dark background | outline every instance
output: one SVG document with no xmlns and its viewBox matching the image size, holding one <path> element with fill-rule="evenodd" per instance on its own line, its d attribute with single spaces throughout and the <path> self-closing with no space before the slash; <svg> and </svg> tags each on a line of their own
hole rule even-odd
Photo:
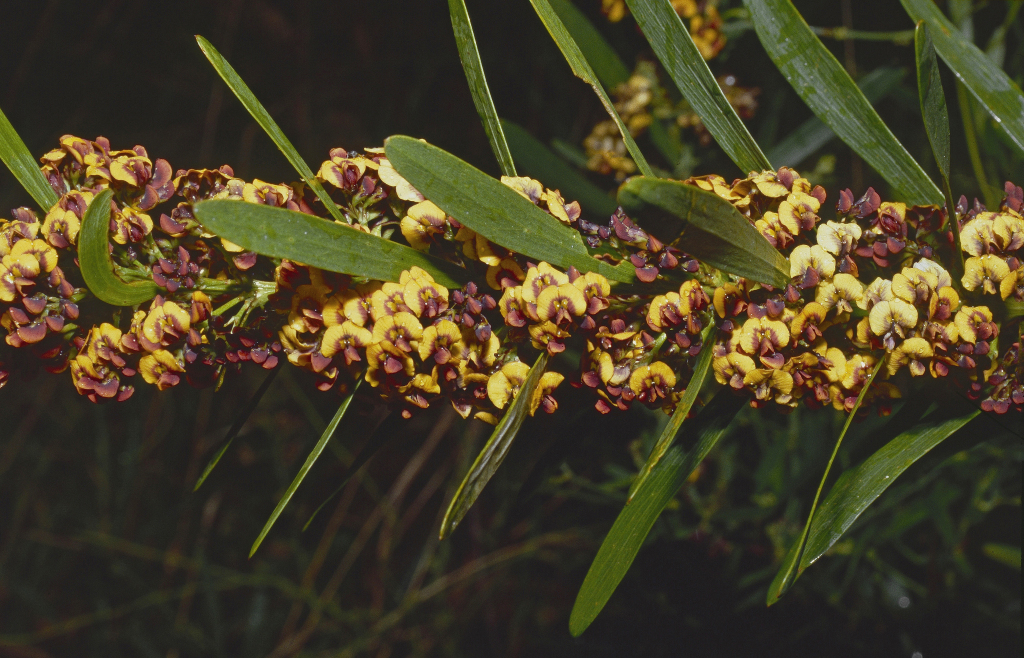
<svg viewBox="0 0 1024 658">
<path fill-rule="evenodd" d="M 772 526 L 800 516 L 799 503 L 750 506 L 761 462 L 795 434 L 835 429 L 830 415 L 744 416 L 729 448 L 715 451 L 701 480 L 670 510 L 604 613 L 583 637 L 574 641 L 565 630 L 575 591 L 622 501 L 621 481 L 636 469 L 631 456 L 665 419 L 651 413 L 598 417 L 588 399 L 566 389 L 558 415 L 527 424 L 508 462 L 452 539 L 435 542 L 439 516 L 487 431 L 434 408 L 409 424 L 302 534 L 303 523 L 333 489 L 381 413 L 364 409 L 325 453 L 255 558 L 246 559 L 251 542 L 336 407 L 337 398 L 317 393 L 303 373 L 287 367 L 209 481 L 195 494 L 191 485 L 239 408 L 265 375 L 234 379 L 218 392 L 178 388 L 158 395 L 147 386 L 121 406 L 94 406 L 76 395 L 67 374 L 13 382 L 0 391 L 0 655 L 262 656 L 298 633 L 308 655 L 835 655 L 1018 655 L 1020 574 L 980 556 L 982 541 L 1020 542 L 1019 444 L 1009 439 L 963 453 L 972 470 L 954 472 L 947 462 L 928 486 L 938 501 L 951 489 L 951 540 L 937 511 L 907 541 L 934 562 L 904 568 L 928 585 L 907 610 L 896 605 L 905 584 L 868 559 L 807 575 L 780 605 L 764 609 L 764 589 L 774 573 Z M 4 57 L 0 58 L 0 105 L 35 155 L 45 153 L 64 134 L 108 137 L 115 149 L 141 144 L 177 169 L 232 165 L 238 177 L 280 181 L 295 178 L 288 164 L 208 66 L 192 36 L 202 33 L 227 57 L 314 169 L 332 147 L 376 147 L 391 133 L 423 137 L 493 174 L 498 172 L 465 83 L 444 2 L 427 2 L 77 2 L 3 2 Z M 591 90 L 572 74 L 527 2 L 467 1 L 498 111 L 545 141 L 554 137 L 578 144 L 604 113 Z M 711 66 L 763 91 L 751 131 L 766 148 L 810 116 L 747 30 Z M 912 73 L 902 89 L 877 105 L 884 119 L 916 158 L 933 171 L 918 114 Z M 900 31 L 913 27 L 897 2 L 853 2 L 853 28 Z M 828 190 L 886 186 L 835 141 L 825 149 L 838 163 Z M 852 61 L 860 73 L 882 65 L 912 66 L 913 48 L 857 41 Z M 597 0 L 578 2 L 622 54 L 645 52 L 631 19 L 610 26 L 598 15 Z M 956 193 L 978 194 L 957 123 L 960 119 L 949 84 Z M 841 26 L 840 3 L 796 3 L 811 25 Z M 986 476 L 1005 484 L 990 514 L 976 518 L 976 481 Z M 701 150 L 697 173 L 739 174 L 714 146 Z M 1005 13 L 1000 2 L 976 14 L 977 42 L 983 44 Z M 4 169 L 0 174 L 0 209 L 31 202 Z M 1020 26 L 1008 44 L 1007 69 L 1021 74 Z M 808 475 L 790 488 L 791 502 L 809 499 L 818 476 Z M 820 473 L 826 442 L 803 455 L 806 473 Z M 325 599 L 322 615 L 307 618 L 310 600 Z M 825 41 L 844 62 L 843 44 Z M 971 427 L 998 436 L 1000 428 Z"/>
</svg>

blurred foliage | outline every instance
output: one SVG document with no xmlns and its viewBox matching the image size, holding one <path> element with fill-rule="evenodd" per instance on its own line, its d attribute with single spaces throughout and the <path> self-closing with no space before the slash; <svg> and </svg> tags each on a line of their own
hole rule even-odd
<svg viewBox="0 0 1024 658">
<path fill-rule="evenodd" d="M 526 423 L 504 466 L 451 538 L 435 538 L 447 503 L 489 430 L 439 409 L 407 422 L 384 418 L 382 409 L 354 410 L 252 561 L 247 549 L 339 402 L 314 390 L 305 373 L 284 369 L 204 488 L 191 492 L 206 461 L 263 375 L 213 391 L 145 389 L 117 408 L 89 404 L 61 377 L 11 383 L 0 395 L 0 654 L 23 656 L 506 655 L 598 656 L 703 654 L 878 655 L 1018 655 L 1020 631 L 1020 477 L 1024 448 L 1013 420 L 983 418 L 909 469 L 776 607 L 764 608 L 765 590 L 806 517 L 808 504 L 842 419 L 829 411 L 798 410 L 789 415 L 746 410 L 657 522 L 646 547 L 596 623 L 582 638 L 569 639 L 565 622 L 584 572 L 668 417 L 640 410 L 600 417 L 568 390 L 558 415 Z M 289 166 L 213 75 L 190 35 L 206 33 L 231 60 L 308 160 L 329 146 L 372 147 L 394 132 L 422 136 L 494 174 L 497 170 L 460 67 L 447 13 L 438 3 L 276 3 L 240 0 L 215 5 L 187 1 L 170 13 L 145 3 L 49 1 L 6 19 L 8 56 L 0 64 L 1 104 L 34 154 L 46 151 L 63 133 L 102 134 L 119 143 L 142 143 L 172 163 L 231 164 L 241 177 L 291 178 Z M 467 2 L 498 111 L 547 143 L 580 144 L 605 114 L 593 92 L 575 78 L 526 3 L 484 4 Z M 710 69 L 761 90 L 750 130 L 766 152 L 811 116 L 761 49 L 737 3 L 719 3 L 727 41 Z M 951 103 L 953 191 L 982 198 L 1023 165 L 1000 131 L 966 97 Z M 955 4 L 952 11 L 1016 81 L 1024 79 L 1024 26 L 1005 23 L 1006 3 Z M 886 3 L 796 3 L 810 25 L 896 33 L 913 28 L 905 14 Z M 884 182 L 835 139 L 797 166 L 822 186 L 885 189 Z M 934 172 L 911 76 L 875 107 L 913 157 Z M 854 78 L 881 65 L 913 69 L 913 46 L 825 39 Z M 651 57 L 631 19 L 607 23 L 596 0 L 577 3 L 619 52 Z M 881 447 L 880 418 L 855 424 L 838 458 L 843 470 Z M 376 428 L 392 438 L 302 533 L 302 525 L 335 488 Z M 692 172 L 732 171 L 730 161 L 714 146 L 693 139 L 685 148 Z M 29 201 L 12 177 L 0 171 L 0 208 Z M 985 161 L 972 160 L 960 126 L 971 126 Z M 69 61 L 92 63 L 64 79 L 54 77 Z M 844 21 L 840 4 L 852 5 L 852 22 Z M 131 99 L 109 81 L 120 77 Z M 651 162 L 671 171 L 679 162 Z M 609 178 L 588 174 L 605 189 Z"/>
</svg>

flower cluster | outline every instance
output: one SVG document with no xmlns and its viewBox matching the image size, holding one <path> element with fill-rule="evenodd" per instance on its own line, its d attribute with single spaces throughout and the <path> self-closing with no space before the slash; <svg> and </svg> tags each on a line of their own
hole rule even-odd
<svg viewBox="0 0 1024 658">
<path fill-rule="evenodd" d="M 701 0 L 672 0 L 671 4 L 681 19 L 688 24 L 691 36 L 704 59 L 709 60 L 717 56 L 725 45 L 726 39 L 721 30 L 722 20 L 717 10 L 717 1 Z M 618 22 L 624 17 L 628 10 L 625 0 L 601 0 L 601 9 L 611 22 Z"/>
<path fill-rule="evenodd" d="M 94 401 L 127 399 L 141 380 L 162 390 L 184 383 L 213 386 L 248 362 L 270 371 L 286 361 L 315 374 L 319 389 L 351 392 L 357 383 L 406 417 L 437 402 L 450 402 L 460 414 L 495 424 L 524 385 L 537 354 L 546 352 L 559 367 L 542 374 L 528 401 L 529 413 L 556 411 L 555 389 L 564 381 L 591 392 L 601 414 L 638 403 L 671 412 L 689 384 L 701 352 L 711 351 L 714 378 L 763 407 L 830 406 L 849 411 L 876 370 L 866 398 L 883 411 L 917 377 L 945 378 L 995 413 L 1024 409 L 1019 324 L 1024 295 L 1022 189 L 1008 183 L 998 210 L 958 203 L 951 221 L 941 209 L 885 202 L 871 188 L 858 198 L 848 189 L 840 193 L 834 219 L 822 220 L 826 193 L 787 167 L 728 182 L 714 175 L 684 181 L 729 201 L 765 239 L 788 258 L 791 280 L 784 290 L 729 275 L 688 257 L 678 245 L 657 239 L 619 209 L 606 223 L 584 220 L 580 206 L 531 178 L 504 177 L 502 182 L 573 230 L 606 261 L 632 263 L 638 283 L 620 289 L 598 273 L 559 268 L 498 246 L 453 218 L 403 180 L 380 149 L 333 150 L 317 172 L 344 222 L 356 230 L 406 241 L 411 247 L 465 267 L 465 285 L 449 290 L 420 267 L 409 267 L 397 281 L 372 281 L 251 253 L 206 231 L 196 219 L 192 204 L 211 198 L 238 199 L 325 217 L 328 209 L 303 185 L 240 180 L 229 167 L 172 171 L 166 160 L 152 160 L 142 147 L 114 152 L 107 141 L 65 136 L 42 160 L 42 171 L 61 199 L 43 218 L 25 207 L 0 222 L 0 324 L 7 332 L 0 356 L 0 386 L 14 370 L 68 371 L 78 392 Z M 151 280 L 161 293 L 136 309 L 114 309 L 93 296 L 81 280 L 75 250 L 86 207 L 105 189 L 113 190 L 108 238 L 116 274 L 126 280 Z M 564 355 L 578 354 L 578 371 L 564 374 Z"/>
</svg>

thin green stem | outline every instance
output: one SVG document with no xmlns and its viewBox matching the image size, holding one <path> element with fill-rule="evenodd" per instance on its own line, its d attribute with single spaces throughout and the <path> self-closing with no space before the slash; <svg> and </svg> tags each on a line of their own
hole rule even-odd
<svg viewBox="0 0 1024 658">
<path fill-rule="evenodd" d="M 857 40 L 890 42 L 896 45 L 908 45 L 914 42 L 914 30 L 888 31 L 869 31 L 855 30 L 844 27 L 829 28 L 811 26 L 811 31 L 817 36 L 842 41 Z"/>
</svg>

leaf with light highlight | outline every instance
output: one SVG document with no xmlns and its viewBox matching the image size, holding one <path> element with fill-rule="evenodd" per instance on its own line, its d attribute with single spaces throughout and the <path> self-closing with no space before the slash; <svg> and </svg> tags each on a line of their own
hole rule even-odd
<svg viewBox="0 0 1024 658">
<path fill-rule="evenodd" d="M 115 306 L 136 306 L 150 300 L 162 290 L 151 280 L 136 281 L 129 283 L 122 280 L 115 275 L 109 249 L 108 233 L 111 209 L 110 202 L 113 192 L 107 189 L 98 194 L 90 203 L 83 216 L 78 237 L 78 255 L 81 274 L 90 292 L 102 301 Z"/>
</svg>

